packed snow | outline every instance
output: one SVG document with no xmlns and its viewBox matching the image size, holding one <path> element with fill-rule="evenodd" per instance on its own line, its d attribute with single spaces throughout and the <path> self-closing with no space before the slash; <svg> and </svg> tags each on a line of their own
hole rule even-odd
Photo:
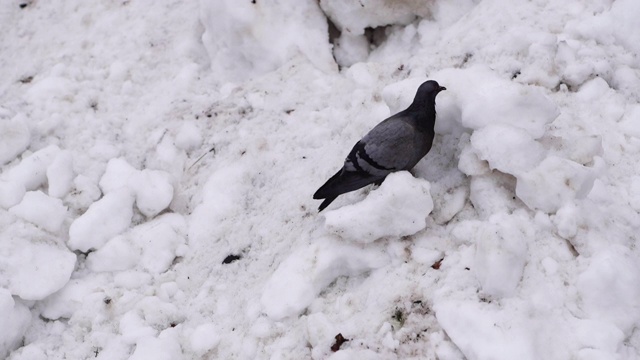
<svg viewBox="0 0 640 360">
<path fill-rule="evenodd" d="M 0 357 L 12 360 L 77 359 L 438 359 L 442 360 L 549 359 L 640 359 L 640 204 L 640 2 L 634 0 L 500 1 L 277 0 L 125 1 L 112 2 L 0 0 L 0 232 Z M 354 143 L 381 120 L 407 107 L 420 84 L 429 78 L 448 88 L 437 97 L 436 137 L 431 152 L 410 172 L 393 173 L 383 184 L 344 194 L 320 214 L 312 194 L 341 164 Z"/>
</svg>

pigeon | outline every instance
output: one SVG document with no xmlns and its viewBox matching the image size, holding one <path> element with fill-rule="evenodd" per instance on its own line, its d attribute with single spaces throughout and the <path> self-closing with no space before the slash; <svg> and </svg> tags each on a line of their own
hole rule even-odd
<svg viewBox="0 0 640 360">
<path fill-rule="evenodd" d="M 359 141 L 355 145 L 344 161 L 344 166 L 314 193 L 313 199 L 324 199 L 317 211 L 322 211 L 341 194 L 354 191 L 370 184 L 380 185 L 389 173 L 412 169 L 431 149 L 434 136 L 434 127 L 436 118 L 435 103 L 436 96 L 440 91 L 447 90 L 435 81 L 430 80 L 421 84 L 411 105 L 406 109 L 386 119 L 377 125 Z"/>
</svg>

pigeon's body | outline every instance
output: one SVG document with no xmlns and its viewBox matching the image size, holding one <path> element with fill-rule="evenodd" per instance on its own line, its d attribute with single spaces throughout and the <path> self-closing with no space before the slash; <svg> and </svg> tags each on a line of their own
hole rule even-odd
<svg viewBox="0 0 640 360">
<path fill-rule="evenodd" d="M 314 195 L 314 199 L 325 199 L 319 207 L 319 211 L 323 210 L 339 195 L 356 190 L 373 183 L 379 184 L 392 172 L 411 169 L 426 155 L 432 146 L 436 114 L 435 109 L 435 98 L 438 92 L 446 89 L 434 81 L 427 81 L 420 86 L 413 102 L 407 109 L 386 119 L 376 126 L 355 145 L 345 160 L 343 168 L 330 178 Z"/>
</svg>

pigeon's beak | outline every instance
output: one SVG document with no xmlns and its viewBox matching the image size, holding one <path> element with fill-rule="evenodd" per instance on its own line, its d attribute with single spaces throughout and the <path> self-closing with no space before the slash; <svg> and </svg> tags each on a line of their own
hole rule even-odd
<svg viewBox="0 0 640 360">
<path fill-rule="evenodd" d="M 446 87 L 440 86 L 439 88 L 439 92 L 442 91 L 447 90 Z"/>
</svg>

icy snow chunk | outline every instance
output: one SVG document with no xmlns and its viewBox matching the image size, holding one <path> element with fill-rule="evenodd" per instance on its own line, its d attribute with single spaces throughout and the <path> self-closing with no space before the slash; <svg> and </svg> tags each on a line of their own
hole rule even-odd
<svg viewBox="0 0 640 360">
<path fill-rule="evenodd" d="M 85 252 L 91 249 L 99 249 L 107 241 L 112 237 L 121 233 L 130 226 L 133 215 L 133 207 L 134 197 L 128 189 L 121 189 L 107 194 L 100 200 L 92 204 L 86 212 L 72 223 L 69 232 L 69 247 L 74 250 L 79 250 Z"/>
<path fill-rule="evenodd" d="M 104 284 L 110 281 L 106 276 L 90 274 L 89 276 L 85 276 L 80 279 L 72 279 L 61 289 L 48 297 L 42 302 L 40 307 L 42 317 L 52 320 L 56 320 L 62 318 L 68 319 L 72 317 L 74 313 L 83 308 L 83 305 L 89 305 L 98 298 L 97 302 L 102 306 L 104 305 L 103 301 L 105 297 L 103 290 Z"/>
<path fill-rule="evenodd" d="M 41 300 L 62 288 L 68 281 L 75 266 L 76 256 L 68 250 L 55 245 L 41 231 L 31 225 L 27 226 L 23 223 L 17 223 L 7 228 L 1 235 L 3 239 L 0 243 L 0 286 L 7 287 L 11 293 L 20 297 L 25 300 Z"/>
<path fill-rule="evenodd" d="M 53 198 L 39 191 L 30 191 L 25 194 L 21 202 L 17 205 L 9 209 L 10 212 L 32 223 L 41 228 L 51 232 L 57 232 L 61 227 L 63 222 L 67 215 L 67 209 L 60 199 Z"/>
<path fill-rule="evenodd" d="M 51 145 L 36 152 L 25 158 L 17 165 L 2 175 L 2 178 L 6 180 L 16 182 L 24 186 L 26 190 L 36 190 L 46 182 L 46 172 L 47 168 L 54 160 L 60 151 L 58 147 L 54 145 Z"/>
<path fill-rule="evenodd" d="M 19 182 L 15 181 L 7 180 L 0 179 L 0 206 L 7 209 L 17 204 L 21 201 L 24 196 L 26 192 L 24 185 Z"/>
<path fill-rule="evenodd" d="M 538 87 L 519 84 L 500 77 L 487 67 L 481 66 L 474 66 L 464 69 L 445 69 L 429 76 L 448 88 L 446 96 L 455 98 L 455 104 L 461 109 L 461 122 L 464 127 L 477 130 L 491 124 L 504 124 L 525 130 L 534 139 L 538 139 L 544 135 L 546 125 L 554 120 L 559 114 L 557 106 Z"/>
<path fill-rule="evenodd" d="M 531 224 L 522 217 L 526 216 L 522 214 L 509 215 L 502 213 L 491 216 L 488 223 L 482 223 L 474 234 L 475 250 L 474 269 L 482 288 L 483 293 L 492 297 L 500 298 L 514 295 L 523 273 L 527 257 L 527 241 L 532 237 Z"/>
<path fill-rule="evenodd" d="M 151 221 L 137 226 L 129 232 L 112 238 L 97 250 L 89 254 L 87 258 L 87 266 L 94 271 L 120 271 L 130 269 L 139 264 L 151 273 L 161 273 L 167 270 L 178 254 L 179 247 L 185 244 L 186 221 L 180 214 L 166 214 Z"/>
<path fill-rule="evenodd" d="M 388 255 L 373 247 L 366 248 L 356 245 L 343 244 L 326 237 L 307 247 L 293 253 L 284 261 L 280 265 L 267 282 L 261 298 L 261 302 L 266 314 L 274 320 L 280 320 L 286 317 L 299 314 L 309 305 L 324 288 L 340 276 L 353 276 L 383 266 L 389 262 Z"/>
<path fill-rule="evenodd" d="M 87 267 L 95 272 L 108 271 L 120 271 L 133 268 L 138 262 L 140 258 L 140 250 L 135 247 L 127 238 L 122 235 L 119 235 L 109 240 L 106 244 L 97 250 L 90 253 L 87 257 Z"/>
<path fill-rule="evenodd" d="M 177 251 L 180 245 L 185 244 L 186 223 L 183 217 L 178 214 L 166 214 L 162 216 L 134 228 L 130 236 L 134 244 L 143 250 L 140 262 L 145 269 L 152 273 L 162 273 L 168 269 L 177 255 Z"/>
<path fill-rule="evenodd" d="M 146 323 L 137 310 L 130 310 L 123 315 L 120 319 L 119 326 L 119 330 L 122 335 L 123 339 L 126 343 L 133 344 L 144 338 L 150 338 L 156 336 L 157 332 L 155 329 Z"/>
<path fill-rule="evenodd" d="M 611 90 L 607 82 L 603 78 L 597 77 L 588 81 L 581 86 L 579 90 L 576 94 L 576 98 L 584 102 L 592 102 L 598 100 L 609 91 Z"/>
<path fill-rule="evenodd" d="M 364 63 L 360 63 L 352 66 L 345 71 L 345 75 L 349 78 L 353 80 L 358 86 L 369 89 L 374 88 L 378 80 L 376 76 L 374 75 L 376 71 L 376 65 L 372 64 Z"/>
<path fill-rule="evenodd" d="M 588 168 L 569 160 L 555 156 L 549 156 L 540 163 L 537 167 L 526 173 L 517 176 L 516 195 L 531 209 L 538 209 L 550 213 L 557 211 L 562 205 L 571 200 L 577 198 L 583 198 L 588 195 L 592 188 L 597 174 L 594 169 Z"/>
<path fill-rule="evenodd" d="M 255 337 L 259 339 L 263 339 L 269 337 L 273 333 L 273 329 L 272 322 L 268 318 L 264 317 L 259 317 L 261 318 L 256 319 L 252 325 L 250 329 L 250 334 Z"/>
<path fill-rule="evenodd" d="M 369 44 L 368 40 L 364 34 L 358 35 L 354 35 L 347 32 L 343 32 L 340 37 L 336 40 L 334 50 L 334 55 L 337 63 L 342 66 L 349 67 L 358 63 L 366 60 L 369 54 Z"/>
<path fill-rule="evenodd" d="M 122 287 L 126 289 L 137 289 L 147 285 L 153 280 L 152 275 L 147 272 L 143 271 L 127 270 L 116 273 L 113 280 L 114 285 L 118 287 Z"/>
<path fill-rule="evenodd" d="M 638 24 L 636 14 L 640 13 L 640 6 L 637 1 L 631 0 L 620 0 L 613 3 L 608 11 L 604 11 L 596 16 L 587 17 L 576 24 L 570 23 L 569 29 L 588 39 L 593 39 L 598 42 L 604 44 L 610 44 L 614 41 L 632 53 L 636 54 L 640 53 L 640 27 Z"/>
<path fill-rule="evenodd" d="M 73 179 L 73 185 L 74 191 L 72 192 L 67 200 L 72 204 L 72 207 L 83 209 L 87 208 L 93 203 L 100 198 L 102 194 L 98 186 L 95 181 L 88 177 L 80 174 Z"/>
<path fill-rule="evenodd" d="M 51 102 L 52 98 L 61 99 L 67 97 L 72 97 L 73 86 L 71 81 L 63 77 L 55 75 L 51 75 L 33 83 L 31 87 L 25 92 L 24 97 L 26 101 L 36 104 L 39 106 Z"/>
<path fill-rule="evenodd" d="M 11 360 L 47 360 L 49 359 L 42 348 L 41 349 L 41 344 L 36 342 L 37 343 L 32 343 L 21 347 L 11 353 Z M 0 351 L 0 357 L 2 354 Z"/>
<path fill-rule="evenodd" d="M 518 315 L 504 311 L 499 312 L 488 308 L 482 304 L 466 301 L 453 301 L 449 299 L 443 300 L 434 303 L 434 308 L 438 322 L 467 359 L 520 360 L 534 360 L 536 352 L 532 342 L 534 338 L 522 324 L 518 324 Z"/>
<path fill-rule="evenodd" d="M 174 191 L 169 174 L 163 171 L 144 169 L 133 176 L 130 183 L 131 188 L 135 191 L 136 197 L 136 205 L 142 214 L 148 217 L 154 217 L 169 206 L 173 198 Z"/>
<path fill-rule="evenodd" d="M 521 206 L 516 204 L 513 198 L 513 188 L 515 185 L 515 179 L 507 175 L 497 174 L 474 176 L 470 179 L 469 194 L 469 199 L 481 218 L 486 218 L 496 213 L 505 212 L 510 212 Z"/>
<path fill-rule="evenodd" d="M 46 171 L 48 186 L 48 194 L 53 197 L 62 198 L 68 194 L 72 187 L 74 177 L 73 164 L 73 157 L 70 151 L 62 150 L 48 167 Z"/>
<path fill-rule="evenodd" d="M 379 188 L 373 191 L 360 203 L 349 205 L 327 213 L 325 226 L 327 230 L 347 239 L 359 242 L 368 243 L 384 237 L 398 237 L 412 235 L 426 227 L 426 218 L 433 209 L 433 202 L 429 191 L 431 186 L 426 180 L 413 177 L 409 172 L 403 171 L 390 174 Z"/>
<path fill-rule="evenodd" d="M 335 66 L 327 36 L 328 32 L 327 22 L 318 5 L 312 2 L 292 0 L 283 0 L 272 2 L 238 2 L 234 0 L 200 2 L 201 14 L 200 19 L 204 29 L 202 41 L 209 57 L 212 70 L 218 78 L 229 81 L 239 81 L 269 72 L 284 64 L 295 56 L 303 55 L 316 67 L 325 71 L 333 71 Z"/>
<path fill-rule="evenodd" d="M 640 268 L 635 257 L 627 248 L 613 244 L 611 248 L 595 253 L 589 262 L 588 268 L 578 277 L 577 286 L 582 302 L 582 308 L 595 319 L 604 320 L 612 322 L 628 335 L 636 325 L 640 317 L 640 307 L 637 302 L 640 297 L 640 289 L 638 285 L 640 281 Z"/>
<path fill-rule="evenodd" d="M 486 174 L 491 171 L 487 162 L 480 159 L 478 153 L 470 144 L 470 136 L 466 133 L 462 135 L 460 142 L 461 149 L 458 162 L 458 169 L 465 174 L 470 176 L 474 176 Z"/>
<path fill-rule="evenodd" d="M 36 190 L 47 182 L 47 168 L 54 160 L 60 151 L 57 146 L 52 145 L 37 151 L 24 159 L 16 166 L 3 173 L 0 179 L 0 206 L 7 209 L 19 203 L 27 190 Z"/>
<path fill-rule="evenodd" d="M 489 165 L 492 169 L 496 169 L 502 172 L 516 175 L 530 170 L 539 164 L 545 156 L 546 151 L 542 145 L 536 141 L 524 130 L 507 125 L 489 125 L 473 132 L 471 139 L 471 144 L 476 151 L 480 159 L 488 161 Z"/>
<path fill-rule="evenodd" d="M 176 328 L 168 328 L 160 333 L 159 337 L 145 337 L 136 342 L 136 348 L 129 360 L 146 360 L 150 359 L 159 360 L 178 360 L 183 359 L 181 347 L 179 341 L 179 335 Z"/>
<path fill-rule="evenodd" d="M 578 228 L 578 222 L 580 213 L 578 208 L 572 202 L 560 207 L 553 218 L 553 222 L 556 226 L 559 235 L 565 239 L 569 239 L 575 236 L 577 232 Z"/>
<path fill-rule="evenodd" d="M 313 348 L 323 347 L 328 350 L 332 341 L 335 341 L 334 337 L 338 333 L 336 328 L 330 321 L 324 313 L 315 313 L 307 316 L 306 319 L 306 325 L 307 339 L 309 343 Z"/>
<path fill-rule="evenodd" d="M 444 257 L 441 251 L 420 247 L 411 247 L 411 258 L 418 263 L 432 265 Z"/>
<path fill-rule="evenodd" d="M 626 134 L 633 137 L 640 138 L 640 104 L 633 104 L 627 108 L 623 117 L 619 124 L 622 131 Z"/>
<path fill-rule="evenodd" d="M 431 16 L 430 3 L 425 3 L 417 1 L 396 1 L 392 3 L 384 0 L 373 0 L 367 1 L 367 7 L 362 2 L 351 0 L 347 1 L 343 0 L 324 0 L 319 3 L 321 8 L 340 30 L 344 32 L 363 36 L 365 28 L 369 27 L 373 28 L 386 25 L 395 24 L 402 24 L 406 25 L 415 20 L 416 16 L 421 17 L 427 17 Z"/>
<path fill-rule="evenodd" d="M 444 224 L 448 222 L 463 209 L 468 198 L 469 192 L 467 186 L 459 186 L 454 188 L 449 187 L 446 191 L 441 192 L 438 196 L 433 196 L 434 202 L 434 208 L 435 210 L 432 216 L 438 224 Z"/>
<path fill-rule="evenodd" d="M 128 186 L 132 178 L 138 171 L 125 160 L 121 158 L 115 158 L 110 160 L 109 159 L 105 172 L 101 178 L 99 184 L 102 191 L 106 194 L 112 191 Z"/>
<path fill-rule="evenodd" d="M 619 0 L 612 4 L 610 11 L 607 15 L 614 25 L 614 26 L 609 27 L 613 32 L 619 42 L 625 45 L 631 51 L 636 54 L 640 53 L 640 23 L 639 25 L 636 16 L 640 11 L 640 5 L 637 1 L 631 0 Z"/>
<path fill-rule="evenodd" d="M 31 314 L 28 308 L 24 305 L 15 301 L 8 290 L 0 288 L 0 319 L 2 319 L 2 326 L 0 329 L 0 358 L 4 358 L 12 351 L 19 347 L 22 343 L 24 335 L 31 321 Z"/>
<path fill-rule="evenodd" d="M 189 344 L 191 345 L 191 349 L 198 355 L 201 356 L 211 350 L 215 348 L 218 344 L 221 338 L 218 330 L 215 324 L 211 323 L 200 324 L 190 335 L 189 338 Z"/>
<path fill-rule="evenodd" d="M 105 194 L 115 190 L 125 188 L 129 189 L 134 193 L 137 206 L 141 213 L 148 217 L 153 217 L 168 207 L 173 198 L 173 188 L 170 175 L 163 171 L 146 169 L 139 171 L 130 165 L 123 158 L 119 158 L 110 160 L 99 184 Z"/>
<path fill-rule="evenodd" d="M 22 114 L 18 114 L 10 120 L 0 118 L 0 166 L 12 160 L 24 151 L 26 150 L 30 143 L 30 132 L 28 127 L 26 124 L 26 117 Z"/>
</svg>

